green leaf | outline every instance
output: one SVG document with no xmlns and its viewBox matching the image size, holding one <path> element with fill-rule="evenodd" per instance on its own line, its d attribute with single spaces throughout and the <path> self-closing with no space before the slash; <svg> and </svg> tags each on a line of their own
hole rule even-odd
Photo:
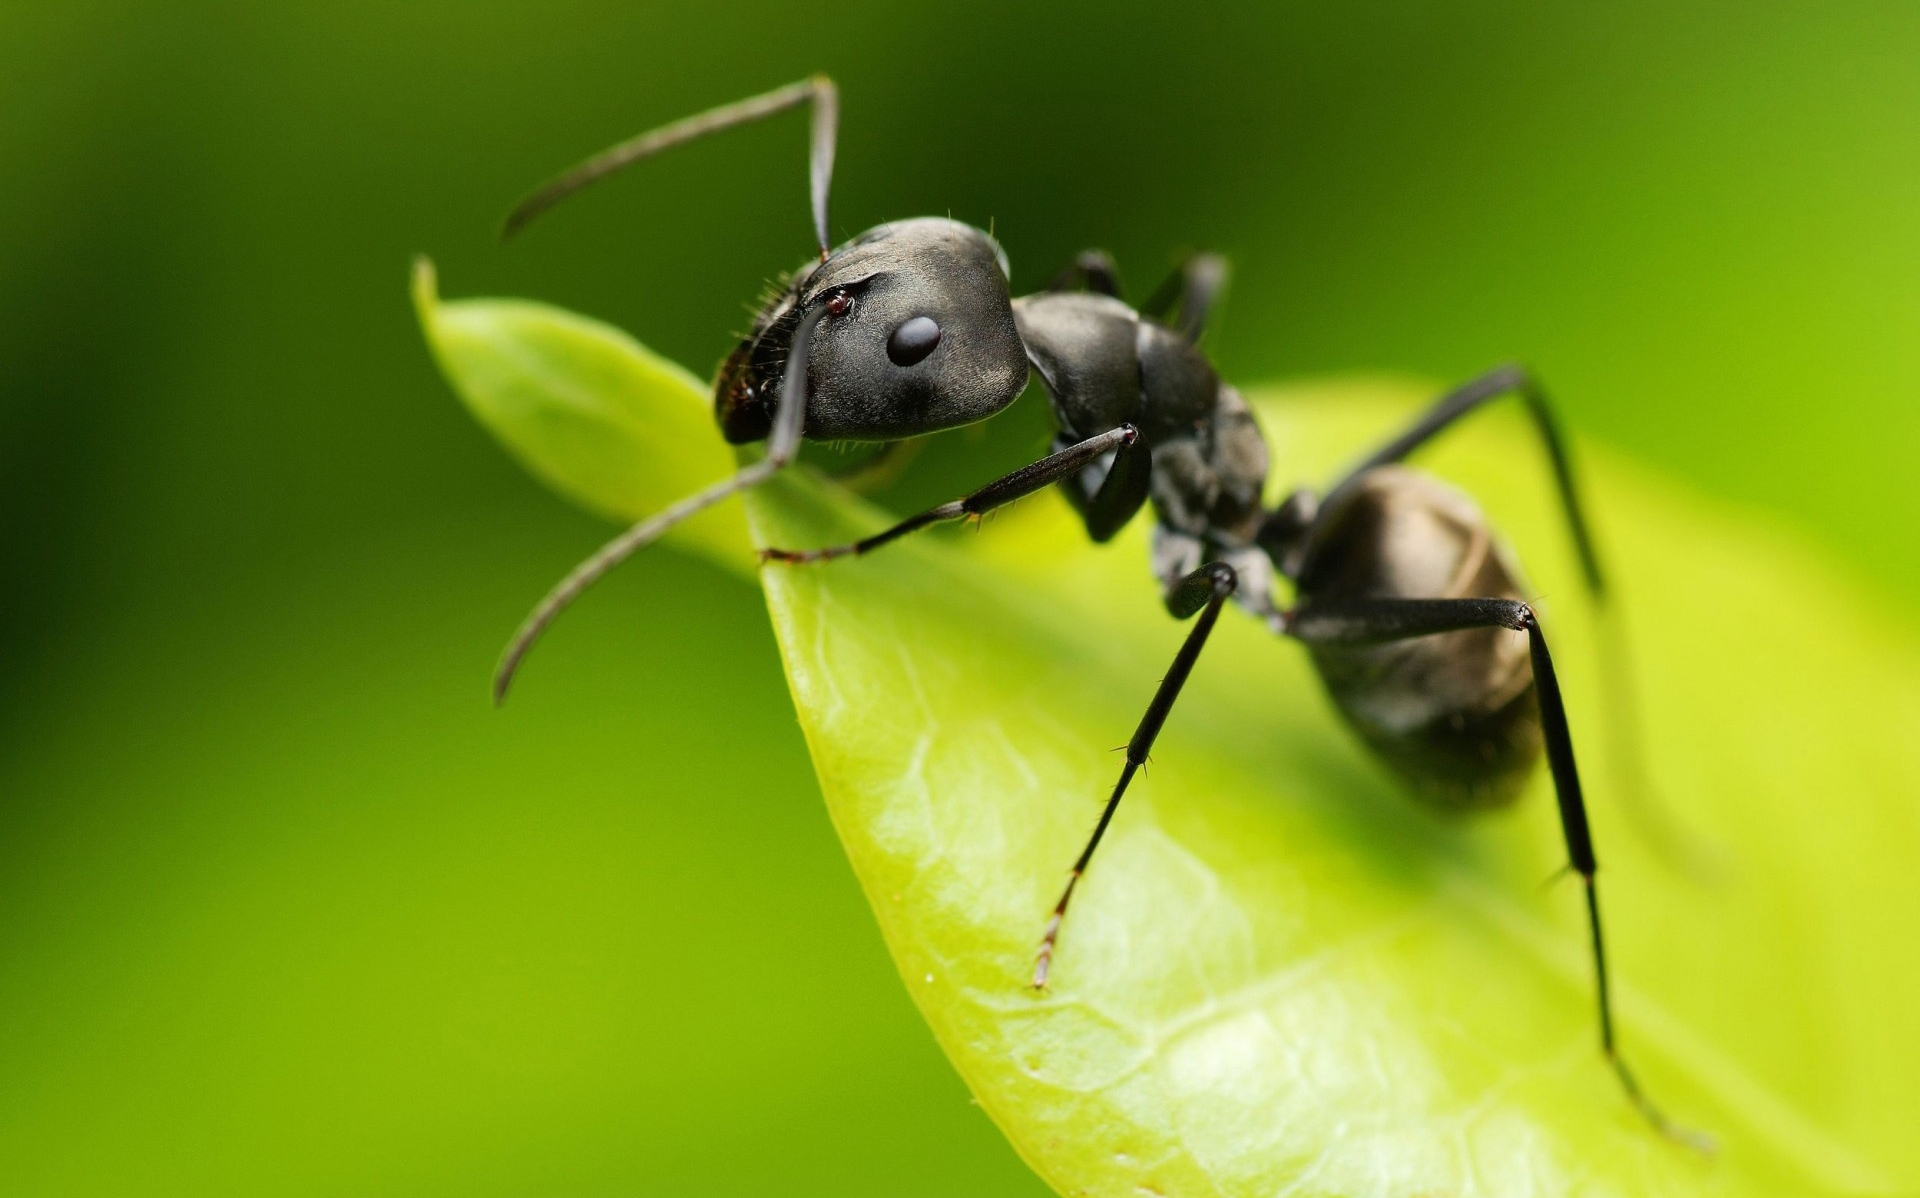
<svg viewBox="0 0 1920 1198">
<path fill-rule="evenodd" d="M 434 265 L 422 256 L 413 267 L 412 292 L 417 315 L 435 359 L 476 418 L 539 479 L 586 509 L 618 521 L 633 522 L 731 470 L 732 454 L 716 434 L 706 389 L 683 368 L 656 355 L 614 327 L 546 304 L 514 299 L 439 300 Z M 734 568 L 749 569 L 755 558 L 737 507 L 697 516 L 669 533 L 669 541 Z"/>
<path fill-rule="evenodd" d="M 1711 1161 L 1660 1140 L 1631 1111 L 1598 1052 L 1577 889 L 1544 885 L 1564 853 L 1544 779 L 1509 812 L 1448 821 L 1412 803 L 1335 719 L 1300 650 L 1229 612 L 1074 903 L 1048 995 L 1025 987 L 1041 926 L 1119 768 L 1116 756 L 1185 631 L 1163 615 L 1146 571 L 1143 521 L 1109 547 L 1089 546 L 1055 496 L 1025 502 L 977 536 L 930 532 L 863 559 L 760 572 L 802 722 L 830 810 L 906 984 L 952 1061 L 1025 1158 L 1063 1193 L 1154 1195 L 1858 1192 L 1920 1185 L 1920 1151 L 1908 1125 L 1920 1056 L 1920 964 L 1910 950 L 1920 839 L 1920 657 L 1911 634 L 1798 537 L 1582 445 L 1582 461 L 1629 628 L 1655 794 L 1631 806 L 1601 721 L 1600 654 L 1536 445 L 1511 415 L 1488 413 L 1421 461 L 1476 493 L 1520 550 L 1560 662 L 1591 796 L 1625 1052 L 1669 1111 L 1722 1140 Z M 1318 483 L 1404 419 L 1430 388 L 1378 380 L 1267 389 L 1256 396 L 1281 483 Z M 579 404 L 611 372 L 600 355 L 631 343 L 602 331 L 573 371 L 580 319 L 522 305 L 515 320 L 472 321 L 460 354 L 426 303 L 454 387 L 484 414 L 494 374 L 466 362 L 539 360 L 542 371 L 515 382 L 522 405 Z M 788 471 L 748 500 L 756 542 L 806 547 L 878 528 L 883 514 L 805 471 Z M 651 441 L 613 423 L 581 477 L 650 476 L 689 447 L 684 426 Z M 540 418 L 488 423 L 568 490 L 591 491 L 553 440 L 521 440 Z M 621 401 L 681 413 L 701 397 L 688 381 L 656 371 L 657 389 Z M 1679 827 L 1696 853 L 1660 853 L 1659 821 Z"/>
</svg>

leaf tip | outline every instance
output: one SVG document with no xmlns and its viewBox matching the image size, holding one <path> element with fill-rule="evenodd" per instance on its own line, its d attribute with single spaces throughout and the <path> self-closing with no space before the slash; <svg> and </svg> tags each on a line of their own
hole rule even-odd
<svg viewBox="0 0 1920 1198">
<path fill-rule="evenodd" d="M 438 303 L 437 271 L 431 258 L 422 253 L 414 256 L 411 273 L 410 287 L 413 303 L 421 321 L 425 325 Z"/>
</svg>

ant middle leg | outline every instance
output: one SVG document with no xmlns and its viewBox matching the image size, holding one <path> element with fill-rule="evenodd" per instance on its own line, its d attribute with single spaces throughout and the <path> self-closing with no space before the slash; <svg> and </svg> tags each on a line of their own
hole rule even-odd
<svg viewBox="0 0 1920 1198">
<path fill-rule="evenodd" d="M 1155 741 L 1209 637 L 1225 602 L 1235 593 L 1238 581 L 1232 567 L 1216 560 L 1201 566 L 1167 588 L 1164 601 L 1168 610 L 1177 620 L 1199 615 L 1156 690 L 1126 749 L 1121 774 L 1083 851 L 1072 865 L 1067 883 L 1047 922 L 1037 954 L 1032 984 L 1036 988 L 1045 988 L 1066 910 L 1135 773 L 1143 766 Z"/>
<path fill-rule="evenodd" d="M 937 523 L 981 515 L 1057 483 L 1070 481 L 1083 471 L 1097 467 L 1106 454 L 1116 455 L 1103 483 L 1093 493 L 1083 510 L 1092 533 L 1097 520 L 1101 528 L 1114 521 L 1114 532 L 1141 506 L 1146 497 L 1150 457 L 1130 424 L 1072 443 L 1043 459 L 1015 471 L 959 499 L 927 509 L 873 535 L 852 542 L 807 550 L 761 549 L 761 559 L 798 564 L 864 554 L 908 534 Z M 1121 511 L 1130 500 L 1131 508 Z"/>
<path fill-rule="evenodd" d="M 1324 647 L 1364 647 L 1466 629 L 1496 627 L 1526 632 L 1547 762 L 1553 781 L 1570 867 L 1582 880 L 1595 982 L 1601 1048 L 1627 1096 L 1644 1118 L 1664 1136 L 1704 1152 L 1713 1150 L 1713 1138 L 1673 1122 L 1649 1099 L 1620 1052 L 1614 1025 L 1610 983 L 1596 884 L 1598 867 L 1561 690 L 1544 635 L 1530 605 L 1511 599 L 1470 598 L 1462 599 L 1379 599 L 1305 604 L 1285 618 L 1284 632 L 1305 644 Z"/>
<path fill-rule="evenodd" d="M 1274 602 L 1275 567 L 1266 552 L 1257 545 L 1232 546 L 1209 542 L 1198 536 L 1175 530 L 1163 523 L 1154 525 L 1150 546 L 1151 570 L 1165 588 L 1171 588 L 1206 560 L 1221 561 L 1232 567 L 1237 577 L 1237 585 L 1233 598 L 1236 604 L 1277 633 L 1284 633 L 1284 615 Z"/>
</svg>

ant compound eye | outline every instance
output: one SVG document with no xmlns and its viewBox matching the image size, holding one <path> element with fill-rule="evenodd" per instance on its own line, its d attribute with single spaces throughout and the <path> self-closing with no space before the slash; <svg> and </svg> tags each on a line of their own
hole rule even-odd
<svg viewBox="0 0 1920 1198">
<path fill-rule="evenodd" d="M 907 367 L 924 360 L 939 344 L 942 331 L 934 320 L 924 315 L 907 320 L 894 330 L 887 341 L 887 355 L 896 366 Z"/>
</svg>

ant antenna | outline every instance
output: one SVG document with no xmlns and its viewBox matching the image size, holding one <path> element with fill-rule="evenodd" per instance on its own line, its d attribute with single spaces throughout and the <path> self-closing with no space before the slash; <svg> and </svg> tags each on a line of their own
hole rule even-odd
<svg viewBox="0 0 1920 1198">
<path fill-rule="evenodd" d="M 613 568 L 681 522 L 739 492 L 757 485 L 791 462 L 799 450 L 804 424 L 810 343 L 816 326 L 829 312 L 823 307 L 805 315 L 795 331 L 765 456 L 732 476 L 681 500 L 632 526 L 579 564 L 553 587 L 519 626 L 502 655 L 493 679 L 494 705 L 502 703 L 522 661 L 542 633 L 574 600 Z"/>
<path fill-rule="evenodd" d="M 828 203 L 837 136 L 838 96 L 836 85 L 826 75 L 816 75 L 769 92 L 703 112 L 634 137 L 589 158 L 547 183 L 516 206 L 505 221 L 501 236 L 508 239 L 538 215 L 579 190 L 631 164 L 672 147 L 812 102 L 810 188 L 813 225 L 823 262 L 829 255 Z"/>
</svg>

